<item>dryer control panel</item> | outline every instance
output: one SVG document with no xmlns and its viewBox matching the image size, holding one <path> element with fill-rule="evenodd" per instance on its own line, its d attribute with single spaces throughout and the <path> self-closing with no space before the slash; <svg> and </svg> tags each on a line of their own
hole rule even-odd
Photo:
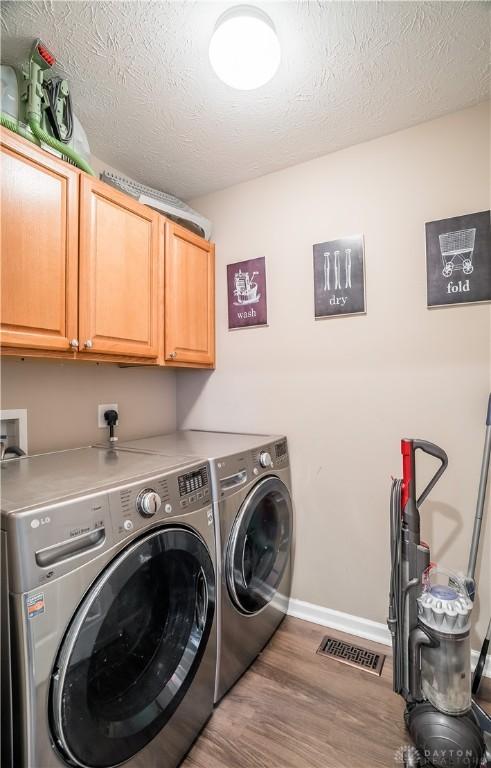
<svg viewBox="0 0 491 768">
<path fill-rule="evenodd" d="M 275 460 L 278 466 L 286 466 L 288 463 L 288 449 L 287 442 L 286 438 L 279 441 L 274 444 L 274 452 Z"/>
<path fill-rule="evenodd" d="M 239 490 L 246 484 L 266 474 L 273 474 L 278 471 L 288 469 L 289 463 L 287 439 L 283 437 L 252 450 L 217 459 L 214 463 L 214 480 L 219 498 L 223 498 Z"/>
</svg>

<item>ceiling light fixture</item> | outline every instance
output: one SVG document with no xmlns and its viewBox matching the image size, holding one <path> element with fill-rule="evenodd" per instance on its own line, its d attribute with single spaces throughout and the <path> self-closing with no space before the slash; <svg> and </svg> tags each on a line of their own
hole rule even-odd
<svg viewBox="0 0 491 768">
<path fill-rule="evenodd" d="M 210 62 L 217 76 L 228 85 L 239 90 L 252 90 L 260 87 L 272 79 L 278 68 L 281 56 L 280 44 L 271 19 L 260 9 L 249 6 L 237 6 L 227 11 L 219 18 L 210 42 L 209 53 Z"/>
</svg>

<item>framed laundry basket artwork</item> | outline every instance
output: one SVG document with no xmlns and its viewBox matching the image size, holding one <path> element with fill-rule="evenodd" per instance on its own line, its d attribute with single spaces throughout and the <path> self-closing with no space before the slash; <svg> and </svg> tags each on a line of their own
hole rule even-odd
<svg viewBox="0 0 491 768">
<path fill-rule="evenodd" d="M 427 300 L 428 307 L 491 301 L 491 239 L 490 210 L 479 212 L 426 223 Z"/>
<path fill-rule="evenodd" d="M 229 329 L 234 329 L 257 326 L 267 326 L 266 268 L 264 256 L 227 265 L 228 313 Z"/>
<path fill-rule="evenodd" d="M 314 289 L 315 319 L 338 316 L 361 314 L 366 313 L 365 280 L 364 253 L 364 242 L 363 235 L 355 235 L 313 245 Z"/>
</svg>

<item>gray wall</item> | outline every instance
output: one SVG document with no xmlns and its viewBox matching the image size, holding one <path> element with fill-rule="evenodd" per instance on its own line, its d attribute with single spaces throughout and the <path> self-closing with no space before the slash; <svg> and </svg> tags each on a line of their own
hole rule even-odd
<svg viewBox="0 0 491 768">
<path fill-rule="evenodd" d="M 388 582 L 388 501 L 391 474 L 401 476 L 399 443 L 402 436 L 422 437 L 440 444 L 449 452 L 450 467 L 423 510 L 423 534 L 433 543 L 432 557 L 448 567 L 465 569 L 482 451 L 484 409 L 490 387 L 491 357 L 490 304 L 426 309 L 425 222 L 490 208 L 489 145 L 489 105 L 483 104 L 193 201 L 193 205 L 214 222 L 217 260 L 217 372 L 178 372 L 178 415 L 181 426 L 242 431 L 285 432 L 290 440 L 297 519 L 297 545 L 293 591 L 294 597 L 378 621 L 386 619 Z M 313 320 L 312 244 L 357 233 L 365 234 L 367 316 Z M 269 328 L 227 331 L 226 263 L 261 256 L 266 256 Z M 491 521 L 488 508 L 486 539 L 481 550 L 479 625 L 481 634 L 491 611 Z M 421 471 L 421 483 L 429 470 L 426 464 Z"/>
<path fill-rule="evenodd" d="M 489 109 L 485 104 L 321 158 L 194 201 L 195 206 L 214 221 L 217 246 L 217 371 L 177 373 L 178 414 L 180 426 L 249 431 L 285 432 L 290 438 L 297 517 L 297 551 L 294 582 L 294 597 L 383 622 L 386 615 L 388 567 L 388 496 L 391 474 L 400 475 L 399 439 L 407 434 L 439 442 L 449 453 L 451 467 L 425 506 L 423 532 L 433 544 L 433 557 L 448 567 L 465 568 L 482 448 L 483 410 L 491 379 L 491 311 L 489 305 L 426 310 L 424 221 L 489 208 Z M 120 437 L 127 438 L 173 431 L 176 421 L 176 375 L 173 371 L 102 364 L 5 359 L 2 368 L 2 408 L 27 408 L 30 452 L 87 444 L 102 438 L 96 422 L 97 403 L 117 401 L 121 411 Z M 365 233 L 368 315 L 313 321 L 312 243 L 360 232 Z M 267 256 L 269 328 L 228 332 L 225 264 L 258 255 Z M 488 506 L 485 540 L 480 561 L 479 629 L 481 633 L 491 609 L 491 524 Z"/>
<path fill-rule="evenodd" d="M 76 361 L 65 362 L 4 358 L 2 362 L 1 397 L 2 408 L 26 408 L 28 412 L 28 437 L 30 453 L 87 445 L 105 438 L 106 431 L 97 427 L 97 407 L 99 403 L 119 403 L 120 425 L 116 430 L 121 439 L 174 431 L 176 423 L 176 408 L 175 373 L 169 370 L 143 367 L 120 368 L 114 364 L 99 364 Z"/>
<path fill-rule="evenodd" d="M 176 378 L 173 370 L 142 367 L 120 368 L 115 364 L 27 359 L 5 357 L 2 361 L 1 380 L 1 408 L 28 408 L 28 437 L 30 453 L 67 448 L 88 444 L 104 439 L 106 431 L 97 427 L 97 407 L 99 403 L 119 403 L 120 423 L 116 431 L 121 440 L 172 431 L 176 426 Z M 90 162 L 98 175 L 103 169 L 119 172 L 93 155 Z"/>
</svg>

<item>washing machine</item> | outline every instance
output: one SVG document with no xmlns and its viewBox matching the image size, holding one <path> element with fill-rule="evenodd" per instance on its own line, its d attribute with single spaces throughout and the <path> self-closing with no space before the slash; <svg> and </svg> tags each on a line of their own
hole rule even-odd
<svg viewBox="0 0 491 768">
<path fill-rule="evenodd" d="M 168 456 L 181 452 L 209 459 L 212 482 L 217 550 L 221 553 L 217 563 L 218 593 L 218 644 L 215 701 L 219 701 L 248 667 L 272 636 L 287 611 L 291 584 L 293 526 L 293 512 L 289 455 L 286 437 L 186 430 L 166 435 L 121 443 L 128 450 L 159 452 Z"/>
<path fill-rule="evenodd" d="M 216 604 L 215 539 L 208 463 L 184 456 L 166 457 L 107 449 L 83 448 L 2 462 L 2 682 L 2 765 L 17 768 L 108 768 L 122 764 L 131 768 L 176 768 L 212 712 L 216 669 Z"/>
</svg>

